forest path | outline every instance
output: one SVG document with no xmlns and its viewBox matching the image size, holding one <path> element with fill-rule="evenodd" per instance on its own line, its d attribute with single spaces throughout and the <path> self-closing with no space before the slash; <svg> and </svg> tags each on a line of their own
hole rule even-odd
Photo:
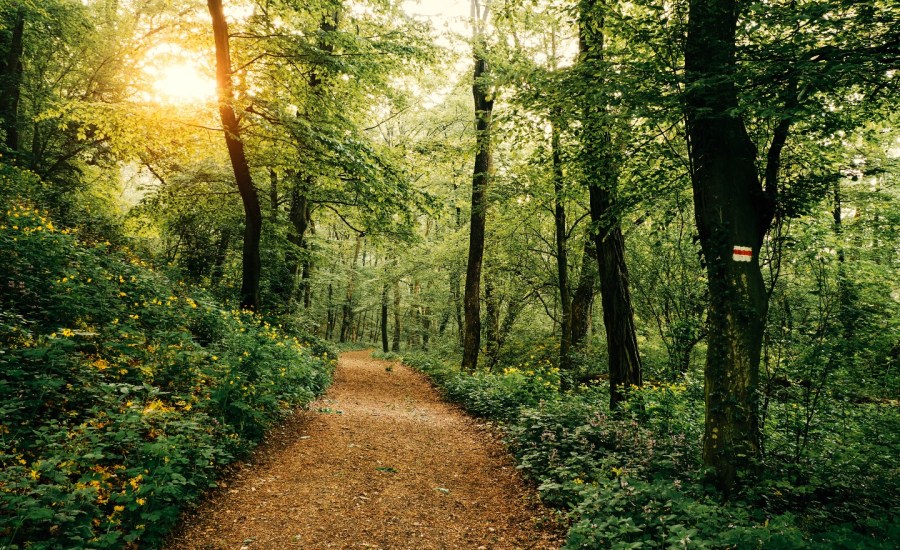
<svg viewBox="0 0 900 550">
<path fill-rule="evenodd" d="M 423 549 L 428 548 L 556 548 L 561 544 L 552 528 L 540 526 L 549 513 L 538 506 L 531 490 L 526 487 L 507 452 L 489 429 L 443 401 L 422 375 L 399 364 L 372 359 L 369 352 L 349 352 L 341 355 L 333 385 L 326 395 L 273 433 L 248 464 L 235 473 L 228 486 L 214 495 L 189 517 L 169 545 L 170 549 L 343 548 Z"/>
</svg>

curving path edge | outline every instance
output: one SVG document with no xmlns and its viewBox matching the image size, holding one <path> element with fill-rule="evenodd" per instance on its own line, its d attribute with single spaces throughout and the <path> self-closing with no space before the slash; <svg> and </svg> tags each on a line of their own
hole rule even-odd
<svg viewBox="0 0 900 550">
<path fill-rule="evenodd" d="M 326 548 L 445 549 L 559 548 L 560 543 L 547 511 L 539 506 L 533 491 L 523 482 L 510 457 L 490 429 L 443 401 L 424 376 L 399 364 L 373 359 L 366 351 L 344 353 L 340 358 L 333 385 L 325 396 L 276 430 L 248 464 L 238 470 L 224 489 L 218 491 L 187 518 L 168 546 L 173 550 L 189 549 Z"/>
</svg>

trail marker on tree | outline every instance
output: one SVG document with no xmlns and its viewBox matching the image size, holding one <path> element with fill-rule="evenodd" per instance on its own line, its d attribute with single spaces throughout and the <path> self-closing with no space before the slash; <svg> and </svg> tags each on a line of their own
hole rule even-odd
<svg viewBox="0 0 900 550">
<path fill-rule="evenodd" d="M 753 256 L 753 252 L 751 247 L 739 246 L 733 246 L 733 261 L 738 262 L 750 262 Z"/>
</svg>

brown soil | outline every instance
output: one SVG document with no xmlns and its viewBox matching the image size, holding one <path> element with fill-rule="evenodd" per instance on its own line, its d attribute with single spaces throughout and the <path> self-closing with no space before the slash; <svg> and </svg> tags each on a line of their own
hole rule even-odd
<svg viewBox="0 0 900 550">
<path fill-rule="evenodd" d="M 326 396 L 276 430 L 251 463 L 236 472 L 226 488 L 218 492 L 185 520 L 185 525 L 170 543 L 170 549 L 345 548 L 423 549 L 428 548 L 558 548 L 560 544 L 548 512 L 535 501 L 534 492 L 523 483 L 510 458 L 491 430 L 442 400 L 422 375 L 400 365 L 372 359 L 367 352 L 348 352 L 341 356 L 334 384 Z"/>
</svg>

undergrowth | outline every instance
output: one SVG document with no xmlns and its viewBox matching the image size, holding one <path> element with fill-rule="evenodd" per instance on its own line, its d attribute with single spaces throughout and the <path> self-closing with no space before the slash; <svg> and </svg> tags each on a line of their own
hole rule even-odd
<svg viewBox="0 0 900 550">
<path fill-rule="evenodd" d="M 832 457 L 842 453 L 840 465 L 828 462 L 811 466 L 805 480 L 784 475 L 782 464 L 769 464 L 770 475 L 758 480 L 742 493 L 726 501 L 704 482 L 704 470 L 699 462 L 703 407 L 701 383 L 651 384 L 633 391 L 625 411 L 609 413 L 607 388 L 603 384 L 582 385 L 568 392 L 558 390 L 559 373 L 544 359 L 494 373 L 480 371 L 469 375 L 433 356 L 415 353 L 402 356 L 404 362 L 428 375 L 444 394 L 473 414 L 498 421 L 521 470 L 538 484 L 543 501 L 567 513 L 570 524 L 566 548 L 894 548 L 900 537 L 891 492 L 897 490 L 897 464 L 882 451 L 878 456 L 846 452 L 851 440 L 832 441 Z M 879 448 L 898 450 L 897 434 L 880 438 Z M 882 428 L 896 432 L 898 424 L 896 413 L 880 420 Z M 874 478 L 858 468 L 865 462 L 876 473 Z M 810 484 L 809 476 L 818 476 L 815 486 Z M 856 484 L 859 493 L 844 490 Z"/>
<path fill-rule="evenodd" d="M 250 450 L 266 430 L 296 408 L 309 402 L 329 385 L 336 357 L 325 345 L 251 313 L 221 308 L 206 292 L 171 281 L 125 249 L 58 225 L 50 214 L 31 202 L 0 195 L 0 398 L 0 548 L 113 548 L 158 546 L 178 519 L 181 508 L 213 485 L 221 467 Z M 40 185 L 35 176 L 3 166 L 4 185 L 30 178 L 33 185 Z"/>
</svg>

